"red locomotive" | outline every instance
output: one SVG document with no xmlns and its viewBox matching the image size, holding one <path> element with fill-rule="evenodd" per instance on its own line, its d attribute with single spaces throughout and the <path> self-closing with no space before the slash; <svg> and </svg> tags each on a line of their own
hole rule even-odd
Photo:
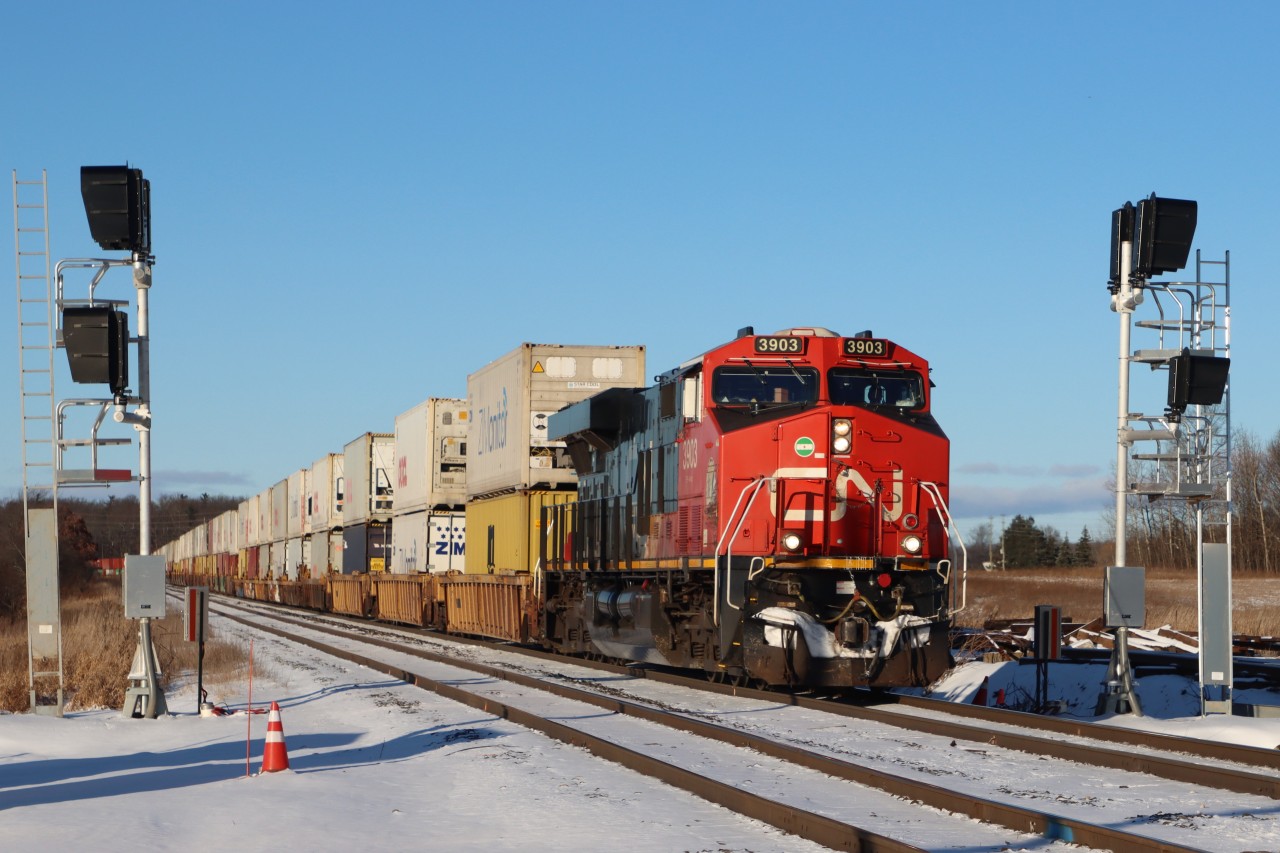
<svg viewBox="0 0 1280 853">
<path fill-rule="evenodd" d="M 758 336 L 748 327 L 733 340 L 666 373 L 645 389 L 611 389 L 552 415 L 549 438 L 565 440 L 579 476 L 578 501 L 544 509 L 541 556 L 544 642 L 562 651 L 704 669 L 722 680 L 830 688 L 924 684 L 948 668 L 952 597 L 948 496 L 949 442 L 931 414 L 929 364 L 902 346 L 866 332 L 847 338 L 821 328 L 794 328 Z"/>
</svg>

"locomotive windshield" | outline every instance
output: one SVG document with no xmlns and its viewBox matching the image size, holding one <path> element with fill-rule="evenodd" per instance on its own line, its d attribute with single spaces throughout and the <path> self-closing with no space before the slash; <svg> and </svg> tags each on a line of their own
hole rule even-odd
<svg viewBox="0 0 1280 853">
<path fill-rule="evenodd" d="M 859 368 L 833 368 L 828 374 L 830 400 L 835 405 L 878 406 L 889 406 L 904 410 L 922 409 L 925 401 L 921 374 L 896 370 L 871 370 Z"/>
<path fill-rule="evenodd" d="M 785 405 L 803 405 L 815 402 L 818 396 L 819 377 L 816 369 L 805 367 L 758 366 L 748 362 L 741 366 L 730 365 L 717 368 L 714 373 L 712 385 L 713 400 L 718 404 L 730 406 L 741 405 L 757 410 Z"/>
</svg>

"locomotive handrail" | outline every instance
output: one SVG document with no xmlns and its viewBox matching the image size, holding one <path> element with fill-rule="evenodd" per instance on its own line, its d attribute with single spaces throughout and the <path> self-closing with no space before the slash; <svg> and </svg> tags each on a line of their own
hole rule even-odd
<svg viewBox="0 0 1280 853">
<path fill-rule="evenodd" d="M 542 554 L 541 552 L 533 567 L 534 591 L 535 597 L 540 599 L 542 593 L 544 568 L 543 563 Z M 549 521 L 547 521 L 543 540 L 544 544 L 549 539 L 555 529 L 556 515 L 552 514 Z M 545 544 L 540 550 L 540 552 L 545 550 Z"/>
<path fill-rule="evenodd" d="M 774 475 L 754 480 L 743 487 L 727 520 L 730 524 L 737 515 L 744 498 L 750 490 L 751 496 L 730 536 L 728 523 L 717 544 L 714 556 L 715 560 L 713 596 L 713 624 L 719 626 L 720 552 L 728 539 L 729 544 L 726 550 L 725 578 L 726 596 L 726 603 L 735 610 L 742 610 L 730 601 L 731 552 L 733 539 L 737 537 L 761 488 L 765 483 L 776 482 L 779 478 Z"/>
<path fill-rule="evenodd" d="M 962 612 L 967 605 L 967 566 L 968 562 L 967 549 L 959 532 L 955 525 L 945 501 L 941 495 L 940 489 L 936 483 L 920 481 L 920 486 L 929 496 L 943 518 L 949 537 L 953 535 L 961 550 L 960 595 L 960 606 L 951 610 L 952 615 Z"/>
</svg>

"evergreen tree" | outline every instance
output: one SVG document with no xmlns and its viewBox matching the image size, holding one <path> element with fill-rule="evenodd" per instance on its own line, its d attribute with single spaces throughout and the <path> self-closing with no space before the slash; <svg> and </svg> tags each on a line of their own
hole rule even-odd
<svg viewBox="0 0 1280 853">
<path fill-rule="evenodd" d="M 1044 543 L 1044 533 L 1035 526 L 1034 518 L 1016 515 L 1010 523 L 1004 534 L 1005 563 L 1007 568 L 1028 568 L 1040 565 Z"/>
<path fill-rule="evenodd" d="M 1090 536 L 1087 526 L 1083 527 L 1079 540 L 1075 545 L 1074 565 L 1079 566 L 1090 566 L 1094 564 L 1095 560 L 1093 552 L 1093 542 Z"/>
</svg>

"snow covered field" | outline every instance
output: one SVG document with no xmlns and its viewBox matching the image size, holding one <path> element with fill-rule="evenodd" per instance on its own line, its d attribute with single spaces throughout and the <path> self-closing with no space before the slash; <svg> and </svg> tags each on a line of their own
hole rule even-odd
<svg viewBox="0 0 1280 853">
<path fill-rule="evenodd" d="M 24 715 L 0 716 L 0 845 L 2 849 L 189 850 L 212 846 L 252 850 L 306 849 L 452 850 L 805 851 L 815 846 L 506 722 L 348 664 L 305 658 L 272 667 L 275 683 L 254 683 L 254 706 L 280 701 L 291 771 L 258 776 L 266 715 L 198 717 L 192 684 L 167 696 L 172 716 L 154 721 L 128 719 L 113 710 L 74 714 L 62 719 Z M 1271 747 L 1280 746 L 1280 719 L 1192 718 L 1194 696 L 1179 678 L 1146 679 L 1138 685 L 1147 718 L 1116 718 L 1115 723 Z M 939 694 L 966 702 L 986 676 L 990 691 L 1034 689 L 1034 667 L 970 663 L 937 685 Z M 1093 703 L 1102 667 L 1075 666 L 1054 677 L 1053 695 Z M 1252 695 L 1238 700 L 1280 703 L 1275 697 Z M 1196 846 L 1193 827 L 1185 843 Z"/>
</svg>

